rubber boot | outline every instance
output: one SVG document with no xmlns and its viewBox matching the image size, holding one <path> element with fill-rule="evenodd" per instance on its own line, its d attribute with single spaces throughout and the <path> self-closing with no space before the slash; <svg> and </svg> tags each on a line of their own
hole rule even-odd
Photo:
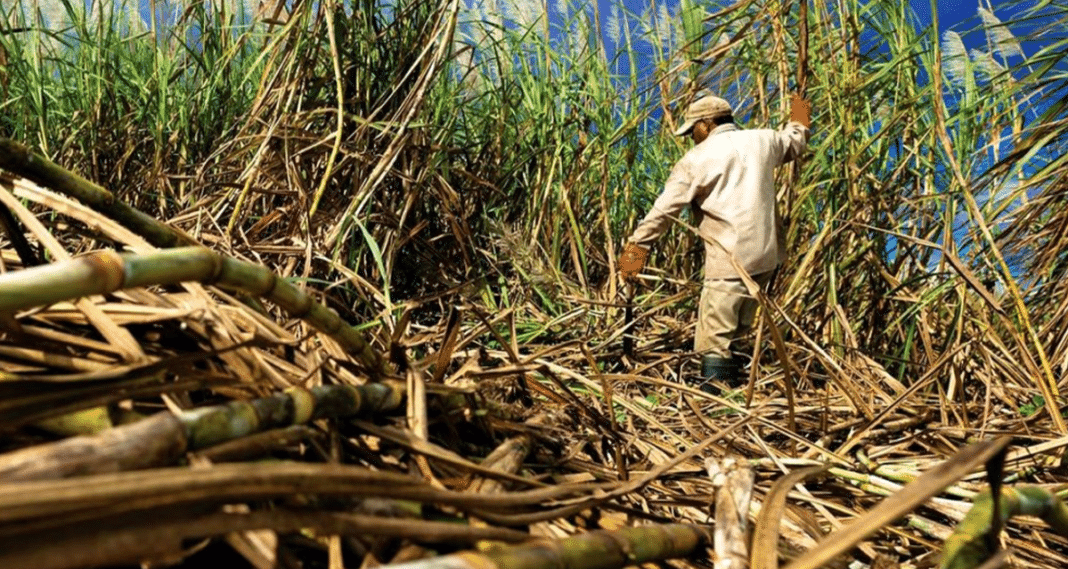
<svg viewBox="0 0 1068 569">
<path fill-rule="evenodd" d="M 724 357 L 712 355 L 706 355 L 702 357 L 700 378 L 693 382 L 694 386 L 709 394 L 717 394 L 712 381 L 722 381 L 732 388 L 741 385 L 741 371 L 738 361 L 731 357 Z"/>
</svg>

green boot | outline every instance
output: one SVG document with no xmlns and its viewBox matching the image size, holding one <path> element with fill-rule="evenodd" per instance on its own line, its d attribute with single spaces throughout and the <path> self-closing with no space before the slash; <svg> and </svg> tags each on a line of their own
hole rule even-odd
<svg viewBox="0 0 1068 569">
<path fill-rule="evenodd" d="M 735 388 L 741 385 L 742 381 L 741 367 L 734 358 L 711 355 L 702 356 L 701 376 L 690 384 L 709 394 L 718 394 L 711 382 L 712 380 L 723 381 L 731 388 Z"/>
</svg>

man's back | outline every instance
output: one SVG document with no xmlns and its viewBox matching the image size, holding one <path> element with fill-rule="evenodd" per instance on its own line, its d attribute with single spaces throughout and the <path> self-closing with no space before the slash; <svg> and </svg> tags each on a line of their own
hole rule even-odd
<svg viewBox="0 0 1068 569">
<path fill-rule="evenodd" d="M 798 123 L 791 123 L 784 130 L 740 130 L 732 125 L 724 125 L 714 130 L 705 141 L 691 149 L 680 163 L 687 163 L 695 187 L 693 204 L 696 224 L 704 238 L 716 240 L 728 251 L 733 253 L 740 264 L 752 275 L 772 270 L 781 262 L 783 253 L 779 245 L 774 178 L 775 168 L 792 159 L 804 149 L 805 131 Z M 710 278 L 732 277 L 737 274 L 726 252 L 717 245 L 706 242 L 705 277 Z"/>
<path fill-rule="evenodd" d="M 677 215 L 679 207 L 688 204 L 694 208 L 695 223 L 706 242 L 705 279 L 738 277 L 729 259 L 728 250 L 751 275 L 773 270 L 781 260 L 775 204 L 774 169 L 803 152 L 808 130 L 797 122 L 791 122 L 781 130 L 741 130 L 731 123 L 713 129 L 706 139 L 686 153 L 675 166 L 657 203 L 635 231 L 633 240 L 639 243 L 656 238 L 667 226 L 667 216 Z M 722 248 L 707 240 L 719 241 Z"/>
</svg>

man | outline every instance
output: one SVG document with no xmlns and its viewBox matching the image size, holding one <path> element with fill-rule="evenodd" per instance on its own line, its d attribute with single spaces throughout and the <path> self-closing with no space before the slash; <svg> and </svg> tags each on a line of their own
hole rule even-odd
<svg viewBox="0 0 1068 569">
<path fill-rule="evenodd" d="M 634 278 L 644 265 L 650 245 L 664 233 L 687 205 L 692 207 L 693 221 L 705 243 L 704 276 L 693 349 L 702 355 L 701 376 L 693 384 L 707 392 L 714 392 L 709 380 L 720 380 L 737 387 L 743 380 L 741 366 L 731 352 L 731 345 L 751 329 L 757 301 L 749 294 L 730 257 L 764 288 L 783 258 L 782 233 L 776 205 L 775 168 L 796 158 L 805 150 L 810 126 L 810 105 L 796 94 L 792 98 L 790 121 L 780 130 L 741 130 L 735 127 L 731 105 L 721 98 L 708 96 L 695 101 L 687 110 L 685 120 L 675 134 L 679 136 L 691 135 L 695 144 L 674 167 L 661 194 L 626 243 L 620 262 L 623 279 Z"/>
</svg>

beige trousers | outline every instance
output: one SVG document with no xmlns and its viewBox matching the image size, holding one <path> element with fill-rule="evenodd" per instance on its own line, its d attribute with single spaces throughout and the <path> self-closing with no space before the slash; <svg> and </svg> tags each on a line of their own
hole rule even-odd
<svg viewBox="0 0 1068 569">
<path fill-rule="evenodd" d="M 756 309 L 760 303 L 749 294 L 741 278 L 729 279 L 705 280 L 702 287 L 694 345 L 694 351 L 704 355 L 713 355 L 730 358 L 730 348 L 732 343 L 745 335 L 752 327 Z M 752 277 L 762 289 L 766 289 L 774 271 L 769 271 Z"/>
</svg>

